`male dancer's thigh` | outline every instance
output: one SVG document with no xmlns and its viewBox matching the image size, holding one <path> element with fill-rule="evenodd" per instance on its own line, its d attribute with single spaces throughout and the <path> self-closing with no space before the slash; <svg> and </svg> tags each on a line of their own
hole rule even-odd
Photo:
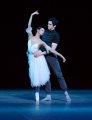
<svg viewBox="0 0 92 120">
<path fill-rule="evenodd" d="M 59 76 L 63 76 L 59 63 L 57 58 L 50 56 L 46 56 L 46 60 L 49 66 L 53 71 L 58 78 L 59 74 L 61 75 Z"/>
</svg>

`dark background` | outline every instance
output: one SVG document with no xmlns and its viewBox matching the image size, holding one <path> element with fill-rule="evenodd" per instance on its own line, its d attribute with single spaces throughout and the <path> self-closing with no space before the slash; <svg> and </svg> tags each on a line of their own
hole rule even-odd
<svg viewBox="0 0 92 120">
<path fill-rule="evenodd" d="M 46 27 L 48 18 L 51 17 L 55 17 L 59 20 L 59 24 L 57 28 L 57 30 L 60 34 L 61 39 L 58 47 L 57 50 L 65 56 L 67 60 L 64 64 L 60 58 L 59 59 L 63 74 L 66 80 L 69 89 L 91 89 L 92 87 L 92 55 L 91 51 L 92 31 L 92 15 L 91 2 L 87 0 L 59 0 L 61 1 L 55 0 L 56 1 L 50 0 L 24 0 L 22 1 L 3 1 L 0 5 L 0 37 L 0 69 L 0 89 L 30 89 L 30 81 L 28 75 L 28 67 L 26 54 L 27 46 L 27 34 L 25 33 L 25 29 L 27 26 L 28 21 L 31 13 L 35 11 L 35 10 L 39 10 L 40 14 L 39 16 L 34 16 L 32 25 L 34 29 L 37 26 L 41 25 Z M 58 83 L 53 73 L 51 77 L 52 79 L 52 88 L 60 89 Z"/>
</svg>

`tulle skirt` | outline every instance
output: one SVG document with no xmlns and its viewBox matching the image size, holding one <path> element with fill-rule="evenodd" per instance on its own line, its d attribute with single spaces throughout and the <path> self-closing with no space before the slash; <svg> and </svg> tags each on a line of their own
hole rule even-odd
<svg viewBox="0 0 92 120">
<path fill-rule="evenodd" d="M 29 71 L 29 77 L 31 82 L 31 86 L 34 87 L 42 86 L 45 85 L 48 80 L 49 82 L 50 77 L 50 73 L 45 57 L 43 55 L 38 57 L 34 57 L 32 54 L 28 56 Z"/>
</svg>

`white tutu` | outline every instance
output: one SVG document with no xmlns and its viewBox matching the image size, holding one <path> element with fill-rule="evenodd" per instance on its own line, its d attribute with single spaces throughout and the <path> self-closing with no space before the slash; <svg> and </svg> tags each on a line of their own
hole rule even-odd
<svg viewBox="0 0 92 120">
<path fill-rule="evenodd" d="M 29 38 L 28 43 L 28 57 L 29 71 L 29 75 L 31 82 L 31 86 L 33 87 L 42 86 L 40 85 L 45 85 L 47 81 L 49 81 L 50 76 L 50 72 L 45 58 L 44 55 L 42 55 L 38 57 L 34 57 L 33 53 L 37 51 L 38 51 L 39 47 L 38 49 L 39 44 L 37 43 L 33 45 L 31 45 L 31 41 Z"/>
</svg>

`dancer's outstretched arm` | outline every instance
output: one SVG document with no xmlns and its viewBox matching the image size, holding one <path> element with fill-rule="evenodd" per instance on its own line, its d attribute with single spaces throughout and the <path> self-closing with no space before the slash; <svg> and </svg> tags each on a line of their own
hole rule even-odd
<svg viewBox="0 0 92 120">
<path fill-rule="evenodd" d="M 66 60 L 64 56 L 55 50 L 54 51 L 51 47 L 50 52 L 52 52 L 52 53 L 57 55 L 63 59 L 63 62 L 67 61 Z"/>
<path fill-rule="evenodd" d="M 45 55 L 49 53 L 49 51 L 52 53 L 57 55 L 63 59 L 63 63 L 64 62 L 66 61 L 65 57 L 54 49 L 48 46 L 45 42 L 41 42 L 41 44 L 39 46 L 43 45 L 46 49 L 47 50 L 41 53 L 41 54 Z"/>
<path fill-rule="evenodd" d="M 36 11 L 32 13 L 29 19 L 28 26 L 29 27 L 33 27 L 31 26 L 32 22 L 32 19 L 34 15 L 38 15 L 39 13 L 40 12 Z"/>
<path fill-rule="evenodd" d="M 33 38 L 32 29 L 32 25 L 31 27 L 33 17 L 34 15 L 38 15 L 39 14 L 38 11 L 36 11 L 32 13 L 29 19 L 28 24 L 28 29 L 27 27 L 26 31 L 28 34 L 28 35 L 29 40 L 32 36 Z"/>
</svg>

